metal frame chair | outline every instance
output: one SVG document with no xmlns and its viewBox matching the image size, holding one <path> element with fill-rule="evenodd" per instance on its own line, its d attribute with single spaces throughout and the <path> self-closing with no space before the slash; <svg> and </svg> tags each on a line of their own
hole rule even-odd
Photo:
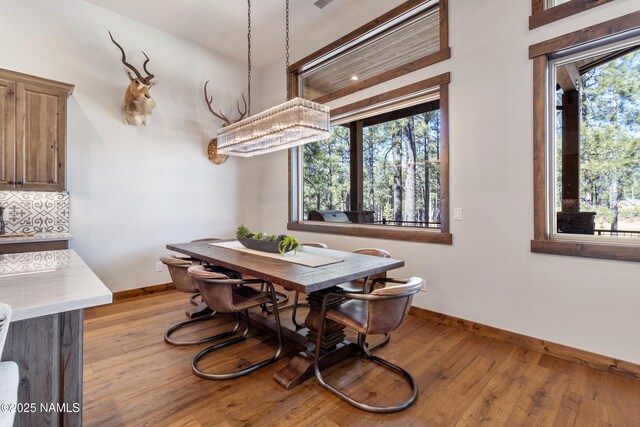
<svg viewBox="0 0 640 427">
<path fill-rule="evenodd" d="M 201 295 L 193 280 L 188 274 L 188 268 L 196 264 L 188 260 L 171 257 L 163 257 L 159 260 L 166 265 L 175 287 L 178 291 L 195 294 L 189 300 L 194 303 L 193 298 Z M 171 338 L 173 333 L 180 329 L 214 319 L 215 313 L 208 310 L 210 314 L 205 314 L 200 317 L 179 323 L 171 327 L 165 332 L 164 339 L 168 344 L 175 346 L 186 346 L 197 345 L 213 341 L 217 339 L 222 338 L 227 335 L 220 336 L 220 334 L 215 335 L 198 340 L 190 341 L 178 341 Z M 235 328 L 239 327 L 239 321 Z"/>
<path fill-rule="evenodd" d="M 188 269 L 188 273 L 193 279 L 200 290 L 204 300 L 210 308 L 216 312 L 236 314 L 238 321 L 234 330 L 223 333 L 228 336 L 233 335 L 238 331 L 239 313 L 245 313 L 246 327 L 241 335 L 213 345 L 203 350 L 194 357 L 192 364 L 192 370 L 198 377 L 211 380 L 227 380 L 248 374 L 279 359 L 283 348 L 282 334 L 276 294 L 272 283 L 259 279 L 230 279 L 226 275 L 205 270 L 204 266 L 193 266 Z M 250 319 L 248 309 L 261 306 L 267 302 L 271 302 L 275 316 L 277 330 L 278 348 L 275 355 L 234 372 L 219 374 L 205 372 L 198 368 L 198 362 L 210 353 L 240 342 L 246 339 L 250 328 Z M 268 288 L 268 292 L 264 292 L 247 285 L 262 284 Z"/>
<path fill-rule="evenodd" d="M 13 408 L 18 401 L 19 373 L 19 366 L 14 362 L 10 361 L 0 362 L 0 403 L 7 404 L 9 408 Z M 7 335 L 12 311 L 10 306 L 0 302 L 0 355 L 1 357 Z M 15 416 L 15 408 L 11 411 L 0 411 L 0 426 L 12 427 Z"/>
<path fill-rule="evenodd" d="M 173 257 L 184 261 L 189 261 L 195 264 L 201 264 L 208 265 L 208 263 L 198 259 L 192 257 L 186 256 L 173 255 Z M 197 306 L 201 304 L 203 300 L 197 301 L 196 299 L 200 296 L 200 292 L 198 291 L 192 295 L 190 299 L 191 304 Z M 202 238 L 200 239 L 191 240 L 191 243 L 204 242 L 213 242 L 221 240 L 220 238 Z"/>
<path fill-rule="evenodd" d="M 381 273 L 379 274 L 366 277 L 338 285 L 344 292 L 351 293 L 361 293 L 368 294 L 376 287 L 371 285 L 374 280 L 378 278 L 385 278 L 387 273 Z M 362 248 L 352 251 L 355 253 L 366 255 L 377 256 L 385 258 L 390 258 L 391 256 L 389 252 L 383 249 L 375 248 Z M 369 351 L 383 346 L 387 344 L 390 338 L 390 334 L 385 332 L 383 339 L 374 344 L 368 344 Z M 384 282 L 379 281 L 376 283 L 382 283 L 382 287 L 384 287 Z"/>
<path fill-rule="evenodd" d="M 407 408 L 413 404 L 417 398 L 418 388 L 417 384 L 410 374 L 402 368 L 372 354 L 365 342 L 367 333 L 377 334 L 390 332 L 399 327 L 409 310 L 413 296 L 422 288 L 423 280 L 417 277 L 406 279 L 380 278 L 374 280 L 373 285 L 378 282 L 399 284 L 393 287 L 377 289 L 369 294 L 343 293 L 330 293 L 324 296 L 321 308 L 321 320 L 316 343 L 314 363 L 315 374 L 321 386 L 329 390 L 355 407 L 369 412 L 384 413 L 398 412 Z M 327 318 L 358 331 L 358 343 L 362 356 L 404 376 L 407 382 L 411 386 L 412 394 L 407 400 L 398 404 L 385 406 L 375 406 L 356 400 L 327 382 L 322 375 L 319 366 L 321 347 L 321 340 Z M 337 307 L 327 309 L 328 298 L 343 296 L 348 301 Z M 367 313 L 363 319 L 361 313 Z"/>
<path fill-rule="evenodd" d="M 337 285 L 346 292 L 351 293 L 369 293 L 373 288 L 369 289 L 367 285 L 373 281 L 374 279 L 386 277 L 386 273 L 382 273 L 370 276 Z M 389 252 L 385 250 L 376 248 L 361 248 L 353 251 L 353 253 L 381 257 L 386 258 L 390 258 L 391 256 Z"/>
</svg>

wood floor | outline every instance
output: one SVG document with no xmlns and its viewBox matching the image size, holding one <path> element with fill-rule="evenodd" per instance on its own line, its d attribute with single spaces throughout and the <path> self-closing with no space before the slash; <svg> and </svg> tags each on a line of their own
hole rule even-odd
<svg viewBox="0 0 640 427">
<path fill-rule="evenodd" d="M 640 382 L 572 363 L 410 316 L 392 336 L 391 343 L 375 352 L 412 372 L 421 389 L 417 401 L 411 408 L 397 414 L 377 415 L 357 410 L 324 389 L 313 378 L 289 392 L 273 382 L 272 374 L 286 364 L 293 352 L 290 348 L 279 361 L 245 377 L 228 381 L 205 381 L 191 374 L 191 360 L 204 346 L 178 348 L 164 344 L 163 333 L 171 325 L 185 320 L 184 310 L 190 306 L 184 293 L 169 291 L 86 310 L 84 350 L 84 426 L 308 426 L 359 426 L 382 425 L 415 426 L 493 425 L 498 426 L 640 426 Z M 409 390 L 401 378 L 368 361 L 355 358 L 327 371 L 328 380 L 358 397 L 374 403 L 397 402 L 407 397 Z M 246 342 L 215 353 L 203 362 L 203 367 L 227 370 L 268 357 L 275 346 L 270 337 L 254 331 Z M 201 336 L 230 324 L 224 318 L 203 327 L 188 337 Z M 285 310 L 283 316 L 290 316 L 291 310 Z"/>
</svg>

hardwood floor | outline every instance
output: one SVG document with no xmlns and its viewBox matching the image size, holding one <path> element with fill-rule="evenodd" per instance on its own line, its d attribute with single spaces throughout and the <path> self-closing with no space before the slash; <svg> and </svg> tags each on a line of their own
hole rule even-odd
<svg viewBox="0 0 640 427">
<path fill-rule="evenodd" d="M 418 400 L 411 408 L 397 414 L 379 415 L 357 410 L 324 389 L 313 379 L 289 391 L 279 387 L 272 378 L 274 372 L 284 366 L 295 352 L 290 348 L 279 361 L 240 379 L 225 381 L 205 381 L 191 374 L 191 360 L 205 345 L 194 347 L 173 347 L 164 343 L 163 334 L 168 327 L 185 319 L 184 310 L 189 308 L 188 297 L 176 291 L 166 291 L 87 310 L 85 317 L 84 364 L 84 426 L 222 426 L 261 425 L 267 426 L 304 425 L 335 426 L 408 425 L 449 426 L 456 425 L 631 426 L 640 424 L 640 382 L 607 373 L 411 316 L 392 334 L 391 343 L 375 352 L 412 372 L 420 388 Z M 326 379 L 358 397 L 377 403 L 404 400 L 410 391 L 402 379 L 370 362 L 354 358 L 327 371 Z M 212 354 L 201 363 L 206 368 L 219 370 L 226 370 L 267 357 L 275 347 L 274 340 L 255 329 L 247 341 Z M 229 325 L 229 320 L 221 319 L 201 326 L 188 337 L 205 336 Z M 283 310 L 283 317 L 289 317 L 292 310 Z"/>
</svg>

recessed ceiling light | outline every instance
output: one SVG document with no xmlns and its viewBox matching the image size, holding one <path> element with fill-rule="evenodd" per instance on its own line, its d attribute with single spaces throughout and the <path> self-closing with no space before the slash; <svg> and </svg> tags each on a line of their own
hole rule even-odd
<svg viewBox="0 0 640 427">
<path fill-rule="evenodd" d="M 356 81 L 358 80 L 358 76 L 357 75 L 353 75 L 352 77 L 351 75 L 351 79 L 352 81 Z"/>
</svg>

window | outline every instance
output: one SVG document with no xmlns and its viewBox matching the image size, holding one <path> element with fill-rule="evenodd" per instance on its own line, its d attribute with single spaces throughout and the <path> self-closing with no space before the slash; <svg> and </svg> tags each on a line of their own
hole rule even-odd
<svg viewBox="0 0 640 427">
<path fill-rule="evenodd" d="M 364 118 L 334 126 L 331 139 L 305 145 L 303 149 L 303 216 L 308 220 L 321 219 L 318 213 L 325 210 L 338 210 L 344 212 L 347 219 L 353 223 L 440 228 L 440 163 L 439 158 L 440 120 L 439 101 L 435 99 L 418 105 Z"/>
<path fill-rule="evenodd" d="M 635 13 L 533 46 L 529 55 L 534 58 L 534 114 L 535 226 L 532 250 L 536 252 L 640 261 L 640 30 L 640 15 Z M 593 36 L 589 41 L 584 39 L 584 34 Z"/>
<path fill-rule="evenodd" d="M 553 137 L 551 141 L 554 153 L 555 192 L 553 192 L 556 224 L 552 229 L 558 237 L 568 233 L 600 237 L 630 239 L 640 241 L 640 39 L 604 49 L 599 48 L 592 52 L 573 55 L 550 62 L 550 75 L 555 78 L 556 87 L 549 97 L 553 104 L 549 108 L 556 111 Z"/>
<path fill-rule="evenodd" d="M 325 47 L 290 66 L 289 70 L 292 93 L 319 103 L 325 103 L 449 58 L 451 54 L 448 44 L 448 0 L 410 0 Z"/>
<path fill-rule="evenodd" d="M 609 2 L 614 0 L 532 0 L 532 14 L 529 19 L 529 28 L 533 29 L 549 23 L 572 15 Z"/>
<path fill-rule="evenodd" d="M 291 151 L 291 219 L 288 229 L 450 244 L 448 193 L 448 73 L 332 110 L 332 137 L 326 140 L 308 144 Z"/>
</svg>

